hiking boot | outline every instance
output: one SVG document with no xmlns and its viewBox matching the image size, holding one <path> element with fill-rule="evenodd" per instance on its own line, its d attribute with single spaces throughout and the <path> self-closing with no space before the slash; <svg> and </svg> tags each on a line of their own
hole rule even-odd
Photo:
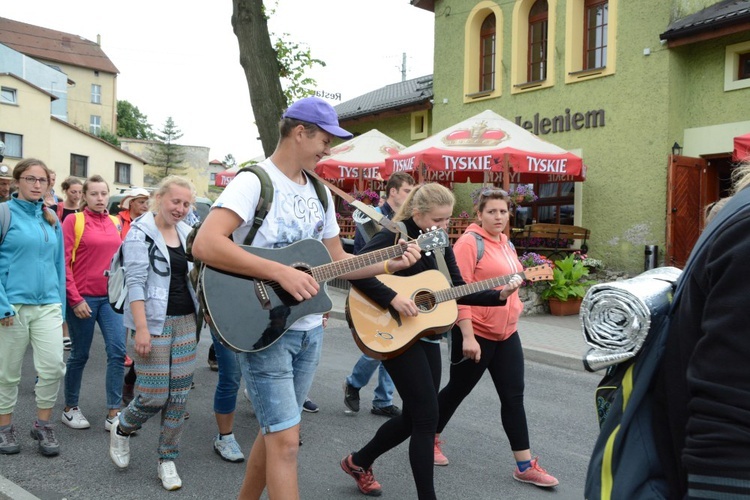
<svg viewBox="0 0 750 500">
<path fill-rule="evenodd" d="M 375 479 L 371 467 L 366 470 L 360 467 L 357 467 L 352 461 L 352 456 L 351 454 L 342 459 L 340 464 L 343 471 L 355 479 L 358 488 L 364 495 L 371 496 L 381 496 L 382 492 L 381 486 Z"/>
<path fill-rule="evenodd" d="M 441 466 L 446 466 L 450 463 L 446 456 L 442 453 L 441 446 L 444 442 L 439 440 L 439 434 L 436 433 L 434 443 L 434 465 Z"/>
<path fill-rule="evenodd" d="M 13 425 L 11 425 L 6 429 L 0 431 L 0 454 L 16 454 L 20 452 L 20 445 L 17 440 L 17 436 L 16 431 Z"/>
<path fill-rule="evenodd" d="M 119 424 L 111 426 L 110 435 L 110 441 L 109 454 L 111 459 L 118 468 L 128 468 L 130 455 L 129 442 L 129 435 L 121 436 L 117 431 Z"/>
<path fill-rule="evenodd" d="M 37 440 L 40 453 L 45 456 L 55 456 L 59 454 L 60 450 L 60 446 L 54 432 L 53 426 L 49 424 L 39 427 L 35 421 L 30 433 L 30 434 L 33 439 Z"/>
<path fill-rule="evenodd" d="M 343 389 L 344 389 L 344 402 L 347 408 L 353 413 L 358 413 L 360 408 L 360 402 L 359 389 L 352 386 L 345 382 Z"/>
<path fill-rule="evenodd" d="M 240 447 L 233 434 L 230 434 L 225 436 L 217 435 L 214 441 L 213 446 L 214 450 L 223 460 L 234 463 L 244 462 L 245 458 L 241 451 Z"/>
<path fill-rule="evenodd" d="M 122 390 L 122 402 L 125 407 L 134 399 L 134 384 L 124 384 Z"/>
<path fill-rule="evenodd" d="M 554 477 L 547 473 L 545 469 L 541 468 L 538 464 L 538 457 L 531 461 L 531 466 L 523 472 L 520 472 L 517 466 L 513 473 L 513 478 L 521 482 L 533 484 L 540 487 L 553 487 L 558 485 L 559 481 Z"/>
<path fill-rule="evenodd" d="M 61 420 L 64 424 L 73 429 L 86 429 L 90 427 L 90 423 L 85 417 L 77 406 L 71 408 L 67 411 L 63 410 Z"/>
<path fill-rule="evenodd" d="M 176 467 L 173 461 L 165 460 L 167 461 L 160 462 L 158 466 L 158 476 L 161 481 L 164 488 L 169 491 L 177 490 L 182 487 L 182 482 L 176 470 Z"/>
<path fill-rule="evenodd" d="M 373 406 L 371 410 L 372 414 L 381 416 L 385 416 L 390 418 L 400 416 L 402 412 L 401 412 L 400 408 L 395 405 L 388 405 L 390 406 L 378 407 Z"/>
<path fill-rule="evenodd" d="M 312 413 L 316 413 L 320 410 L 319 409 L 318 405 L 308 398 L 307 397 L 305 401 L 303 404 L 303 410 L 306 412 Z"/>
</svg>

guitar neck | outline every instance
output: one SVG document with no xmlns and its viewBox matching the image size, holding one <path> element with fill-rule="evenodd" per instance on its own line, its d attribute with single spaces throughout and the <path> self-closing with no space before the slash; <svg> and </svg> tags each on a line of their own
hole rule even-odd
<svg viewBox="0 0 750 500">
<path fill-rule="evenodd" d="M 435 302 L 440 303 L 460 298 L 473 293 L 491 289 L 499 286 L 508 284 L 513 277 L 517 275 L 526 280 L 524 272 L 520 272 L 493 278 L 477 282 L 475 282 L 434 292 Z"/>
<path fill-rule="evenodd" d="M 361 254 L 354 257 L 332 262 L 327 264 L 311 268 L 310 272 L 313 278 L 319 283 L 327 282 L 338 277 L 371 265 L 377 263 L 402 256 L 406 250 L 408 245 L 405 243 L 383 249 Z"/>
</svg>

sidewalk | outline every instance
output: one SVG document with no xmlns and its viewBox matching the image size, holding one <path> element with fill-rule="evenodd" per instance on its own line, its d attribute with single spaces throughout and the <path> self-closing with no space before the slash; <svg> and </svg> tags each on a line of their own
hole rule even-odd
<svg viewBox="0 0 750 500">
<path fill-rule="evenodd" d="M 584 371 L 582 358 L 588 347 L 583 338 L 579 316 L 562 316 L 538 315 L 536 316 L 523 316 L 519 321 L 518 331 L 521 338 L 526 360 L 579 371 Z M 338 319 L 345 320 L 345 304 L 348 291 L 332 286 L 328 286 L 328 293 L 333 302 L 332 317 Z"/>
</svg>

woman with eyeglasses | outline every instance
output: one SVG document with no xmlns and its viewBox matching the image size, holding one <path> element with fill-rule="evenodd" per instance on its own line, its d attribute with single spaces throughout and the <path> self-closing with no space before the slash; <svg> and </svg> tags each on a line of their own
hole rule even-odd
<svg viewBox="0 0 750 500">
<path fill-rule="evenodd" d="M 381 455 L 409 439 L 409 458 L 419 500 L 436 498 L 433 479 L 433 449 L 438 420 L 438 392 L 441 376 L 440 335 L 421 338 L 396 357 L 382 361 L 403 401 L 403 414 L 391 418 L 381 426 L 374 436 L 364 447 L 341 460 L 341 468 L 354 478 L 360 491 L 366 495 L 379 497 L 382 488 L 373 476 L 372 464 Z M 434 228 L 446 229 L 453 210 L 454 197 L 451 191 L 435 182 L 414 188 L 394 218 L 394 222 L 402 222 L 409 237 L 414 238 Z M 352 284 L 385 310 L 390 308 L 405 316 L 418 316 L 417 306 L 411 298 L 390 288 L 375 278 L 352 280 Z M 439 250 L 425 255 L 411 267 L 394 273 L 401 276 L 414 276 L 424 271 L 441 269 L 438 260 L 443 257 L 453 286 L 465 285 L 451 248 L 446 248 L 443 255 Z M 487 290 L 473 293 L 458 299 L 458 303 L 493 307 L 506 305 L 506 300 L 521 284 L 520 278 L 515 278 L 501 290 Z M 392 246 L 396 237 L 385 229 L 373 237 L 361 251 L 363 253 Z M 390 274 L 386 263 L 383 273 Z M 402 496 L 411 496 L 402 492 Z"/>
<path fill-rule="evenodd" d="M 559 481 L 539 466 L 537 458 L 532 458 L 524 403 L 524 363 L 521 343 L 517 330 L 517 323 L 524 306 L 516 292 L 507 296 L 507 307 L 491 309 L 479 306 L 459 305 L 458 321 L 451 331 L 450 380 L 438 395 L 439 419 L 435 438 L 434 465 L 445 466 L 449 463 L 441 449 L 440 435 L 464 398 L 469 395 L 486 371 L 490 373 L 501 403 L 501 420 L 516 463 L 512 478 L 541 487 L 555 487 Z M 485 188 L 480 192 L 476 205 L 477 222 L 471 224 L 453 246 L 457 263 L 465 280 L 470 283 L 506 275 L 523 272 L 523 267 L 504 230 L 509 221 L 510 198 L 505 191 L 495 188 Z M 483 243 L 481 259 L 478 250 Z"/>
<path fill-rule="evenodd" d="M 0 335 L 0 454 L 15 454 L 20 452 L 21 446 L 12 418 L 16 404 L 24 355 L 30 343 L 33 350 L 34 365 L 38 379 L 35 388 L 37 419 L 31 426 L 31 436 L 38 441 L 39 452 L 46 456 L 58 456 L 60 446 L 50 419 L 64 373 L 62 334 L 63 308 L 65 301 L 65 267 L 62 230 L 55 214 L 44 205 L 43 197 L 49 183 L 49 170 L 41 160 L 27 158 L 16 165 L 12 174 L 18 189 L 7 203 L 10 214 L 9 224 L 3 228 L 3 239 L 0 244 Z"/>
<path fill-rule="evenodd" d="M 129 437 L 152 417 L 161 412 L 161 427 L 158 448 L 159 459 L 157 473 L 165 490 L 175 490 L 183 486 L 174 462 L 179 454 L 179 441 L 184 428 L 186 402 L 193 378 L 197 343 L 195 313 L 198 309 L 197 298 L 187 276 L 193 265 L 187 260 L 185 251 L 186 239 L 192 228 L 184 221 L 195 198 L 195 190 L 191 183 L 182 177 L 170 176 L 162 181 L 152 200 L 152 210 L 133 221 L 122 248 L 126 284 L 128 292 L 124 314 L 124 322 L 135 342 L 135 364 L 136 370 L 135 397 L 122 411 L 111 428 L 109 455 L 118 468 L 127 468 L 130 461 Z"/>
<path fill-rule="evenodd" d="M 109 431 L 121 407 L 126 339 L 122 315 L 115 312 L 109 303 L 107 288 L 107 277 L 103 274 L 109 268 L 112 257 L 120 248 L 122 224 L 118 218 L 108 213 L 109 185 L 100 175 L 93 175 L 83 183 L 83 210 L 67 218 L 63 223 L 65 246 L 67 278 L 67 304 L 66 315 L 72 346 L 71 355 L 67 358 L 64 390 L 65 404 L 61 417 L 62 423 L 73 429 L 87 429 L 91 425 L 79 407 L 80 390 L 84 371 L 88 360 L 96 326 L 98 324 L 104 343 L 107 360 L 105 378 L 106 402 L 107 414 L 102 423 L 105 430 Z"/>
</svg>

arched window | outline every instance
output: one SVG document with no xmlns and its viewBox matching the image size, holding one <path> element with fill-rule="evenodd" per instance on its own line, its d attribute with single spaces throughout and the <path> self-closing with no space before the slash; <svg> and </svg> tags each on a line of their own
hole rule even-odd
<svg viewBox="0 0 750 500">
<path fill-rule="evenodd" d="M 527 81 L 532 82 L 545 80 L 547 73 L 548 23 L 548 4 L 547 0 L 536 0 L 529 13 L 528 24 L 528 60 Z"/>
<path fill-rule="evenodd" d="M 480 85 L 479 92 L 495 90 L 495 66 L 496 44 L 496 19 L 494 13 L 490 13 L 485 19 L 482 24 L 480 32 L 480 77 L 479 81 Z"/>
<path fill-rule="evenodd" d="M 603 68 L 607 66 L 607 49 L 609 14 L 608 9 L 610 3 L 606 0 L 586 0 L 584 6 L 584 39 L 583 70 L 598 68 Z"/>
</svg>

